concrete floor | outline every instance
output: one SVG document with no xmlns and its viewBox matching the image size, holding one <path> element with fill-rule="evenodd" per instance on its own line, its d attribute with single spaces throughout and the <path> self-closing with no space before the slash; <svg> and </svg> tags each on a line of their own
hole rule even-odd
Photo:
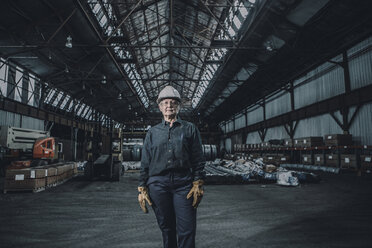
<svg viewBox="0 0 372 248">
<path fill-rule="evenodd" d="M 317 184 L 303 184 L 297 188 L 282 187 L 274 184 L 264 185 L 260 184 L 242 185 L 207 185 L 205 195 L 198 212 L 197 248 L 276 247 L 372 247 L 372 177 L 358 177 L 353 174 L 336 175 L 322 174 L 323 180 Z M 22 193 L 0 194 L 0 247 L 80 247 L 116 247 L 161 248 L 161 236 L 153 213 L 143 214 L 138 206 L 136 192 L 138 173 L 127 173 L 120 182 L 108 182 L 102 181 L 86 182 L 79 178 L 75 178 L 58 187 L 37 193 Z"/>
</svg>

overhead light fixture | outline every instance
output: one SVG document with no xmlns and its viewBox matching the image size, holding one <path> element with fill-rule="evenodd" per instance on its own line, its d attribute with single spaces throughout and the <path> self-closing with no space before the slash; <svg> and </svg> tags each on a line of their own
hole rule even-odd
<svg viewBox="0 0 372 248">
<path fill-rule="evenodd" d="M 68 48 L 72 48 L 72 38 L 70 35 L 66 38 L 67 40 L 65 46 Z"/>
<path fill-rule="evenodd" d="M 51 52 L 49 50 L 48 55 L 48 59 L 51 60 L 52 58 Z"/>
<path fill-rule="evenodd" d="M 132 107 L 129 103 L 128 108 L 130 110 L 132 110 Z"/>
<path fill-rule="evenodd" d="M 66 64 L 65 68 L 64 72 L 65 70 L 65 73 L 69 73 L 70 72 Z"/>
<path fill-rule="evenodd" d="M 84 91 L 86 88 L 85 83 L 83 81 L 82 88 Z"/>
<path fill-rule="evenodd" d="M 104 75 L 103 74 L 101 82 L 102 84 L 106 84 L 106 76 Z"/>
<path fill-rule="evenodd" d="M 122 100 L 122 94 L 120 92 L 117 98 L 118 100 Z"/>
</svg>

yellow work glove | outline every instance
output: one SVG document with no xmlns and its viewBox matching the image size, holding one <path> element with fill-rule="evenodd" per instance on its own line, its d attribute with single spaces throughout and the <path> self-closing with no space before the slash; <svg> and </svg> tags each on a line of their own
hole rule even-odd
<svg viewBox="0 0 372 248">
<path fill-rule="evenodd" d="M 138 186 L 138 192 L 139 192 L 138 196 L 138 200 L 141 208 L 144 213 L 148 213 L 148 210 L 146 206 L 146 201 L 151 207 L 152 203 L 148 194 L 148 191 L 146 187 L 144 187 L 140 186 L 139 188 Z"/>
<path fill-rule="evenodd" d="M 203 187 L 204 181 L 202 180 L 197 180 L 193 182 L 193 186 L 189 192 L 187 196 L 187 200 L 188 199 L 192 197 L 193 197 L 193 201 L 192 206 L 195 208 L 197 208 L 202 199 L 204 192 L 202 185 Z"/>
</svg>

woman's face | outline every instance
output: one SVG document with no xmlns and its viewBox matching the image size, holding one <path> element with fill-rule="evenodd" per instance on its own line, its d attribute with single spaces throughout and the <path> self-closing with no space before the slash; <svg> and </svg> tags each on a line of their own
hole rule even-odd
<svg viewBox="0 0 372 248">
<path fill-rule="evenodd" d="M 159 104 L 159 108 L 162 113 L 164 117 L 172 117 L 177 115 L 179 111 L 180 107 L 180 105 L 178 101 L 173 99 L 163 99 Z"/>
</svg>

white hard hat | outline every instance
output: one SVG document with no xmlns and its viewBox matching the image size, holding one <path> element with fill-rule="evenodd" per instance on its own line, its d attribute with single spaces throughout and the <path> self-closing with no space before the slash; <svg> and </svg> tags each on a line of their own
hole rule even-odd
<svg viewBox="0 0 372 248">
<path fill-rule="evenodd" d="M 163 99 L 169 98 L 171 99 L 175 99 L 180 102 L 181 102 L 181 98 L 179 93 L 174 87 L 170 86 L 165 86 L 160 92 L 158 96 L 157 101 L 158 105 Z"/>
</svg>

